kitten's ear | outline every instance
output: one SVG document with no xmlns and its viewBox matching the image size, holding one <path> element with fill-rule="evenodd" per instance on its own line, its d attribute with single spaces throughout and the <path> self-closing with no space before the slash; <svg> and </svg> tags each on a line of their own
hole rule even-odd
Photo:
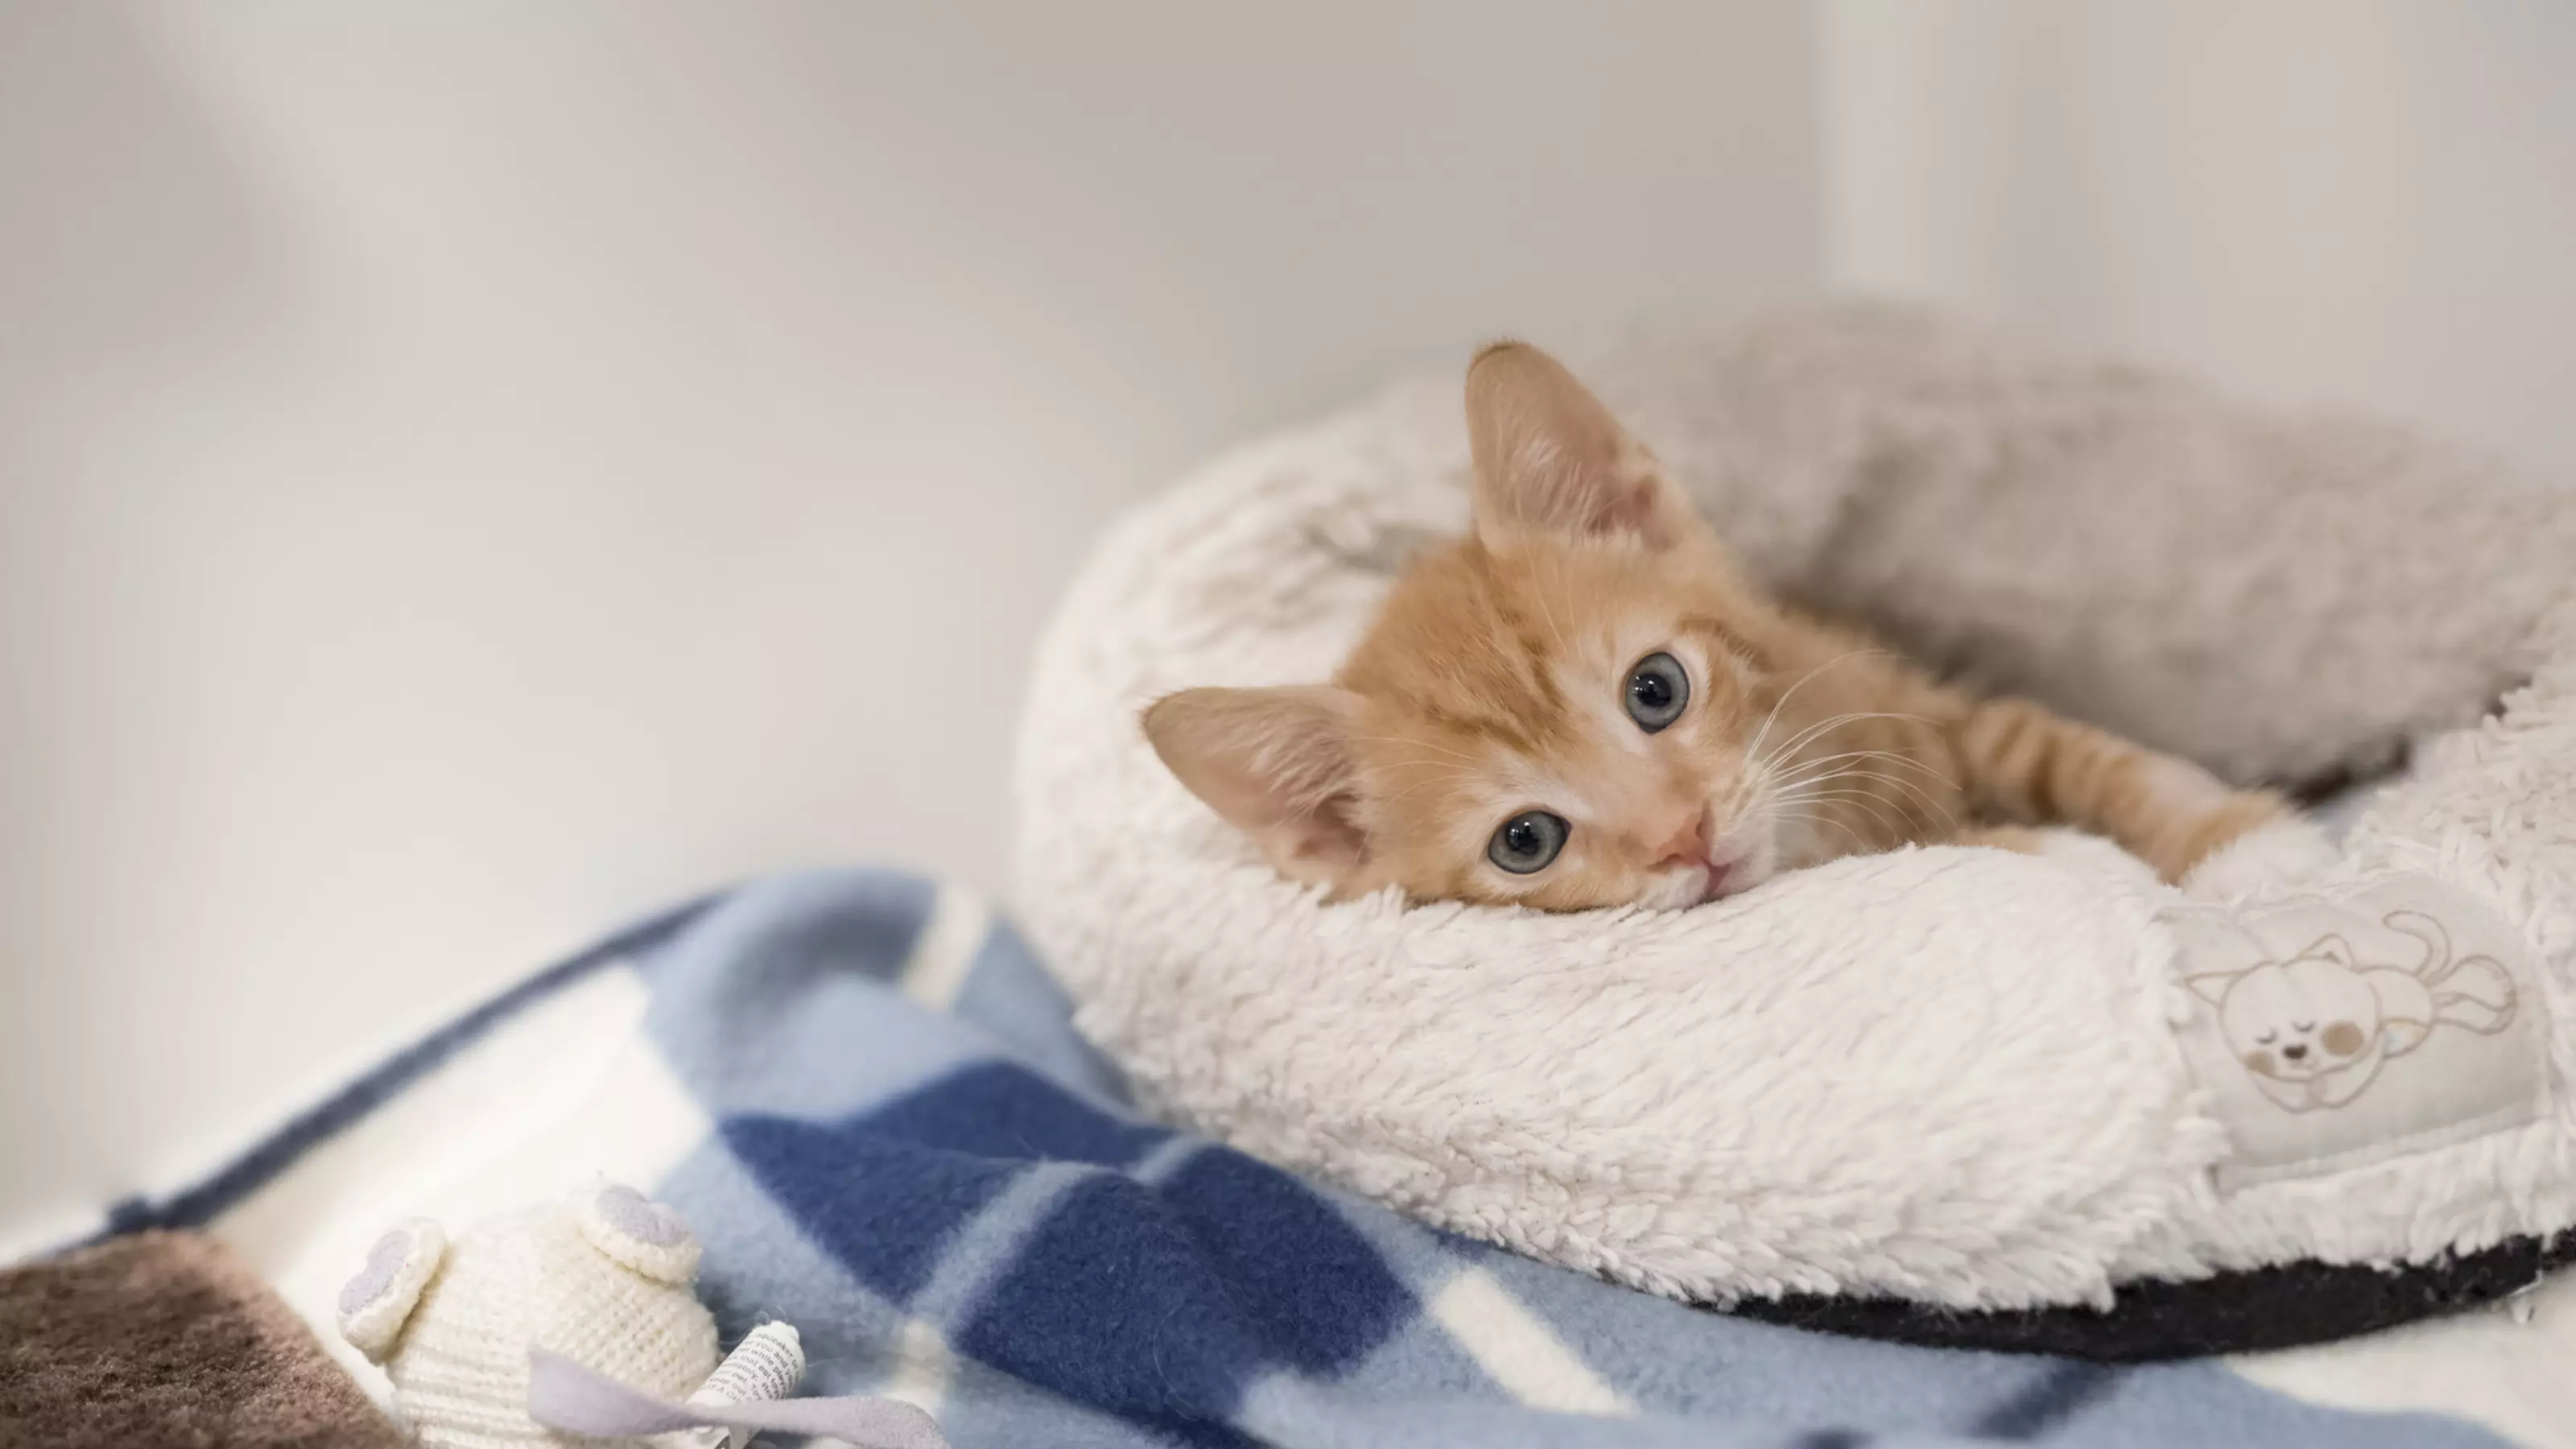
<svg viewBox="0 0 2576 1449">
<path fill-rule="evenodd" d="M 1536 533 L 1599 538 L 1629 536 L 1656 548 L 1669 548 L 1706 530 L 1687 499 L 1590 391 L 1550 355 L 1525 344 L 1507 341 L 1489 346 L 1474 359 L 1465 381 L 1466 407 L 1475 477 L 1475 513 L 1478 535 L 1490 549 L 1506 550 L 1516 537 Z"/>
<path fill-rule="evenodd" d="M 1349 885 L 1369 858 L 1366 838 L 1356 816 L 1358 776 L 1350 742 L 1358 717 L 1360 697 L 1337 687 L 1201 688 L 1166 696 L 1144 712 L 1143 727 L 1157 753 L 1183 784 L 1223 818 L 1252 837 L 1282 872 L 1300 880 L 1337 887 Z"/>
</svg>

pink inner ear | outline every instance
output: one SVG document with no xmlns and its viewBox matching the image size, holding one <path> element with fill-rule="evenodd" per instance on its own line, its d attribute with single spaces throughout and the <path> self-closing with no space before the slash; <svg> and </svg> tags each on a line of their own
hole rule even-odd
<svg viewBox="0 0 2576 1449">
<path fill-rule="evenodd" d="M 1659 484 L 1651 475 L 1625 479 L 1600 473 L 1576 474 L 1560 462 L 1553 466 L 1551 477 L 1525 476 L 1516 482 L 1486 489 L 1479 498 L 1478 529 L 1488 546 L 1507 547 L 1516 535 L 1538 533 L 1577 538 L 1634 538 L 1659 549 L 1676 542 L 1662 512 Z"/>
<path fill-rule="evenodd" d="M 1357 802 L 1347 795 L 1335 795 L 1316 804 L 1312 809 L 1284 826 L 1295 837 L 1291 849 L 1298 857 L 1337 867 L 1357 866 L 1366 860 L 1366 837 L 1350 816 Z"/>
<path fill-rule="evenodd" d="M 1156 703 L 1144 719 L 1149 739 L 1178 778 L 1226 820 L 1253 837 L 1281 868 L 1306 877 L 1337 876 L 1366 859 L 1366 838 L 1356 817 L 1356 773 L 1348 744 L 1358 700 L 1330 685 L 1286 688 L 1189 690 Z"/>
<path fill-rule="evenodd" d="M 1678 542 L 1670 509 L 1688 506 L 1666 498 L 1667 484 L 1613 416 L 1571 373 L 1538 349 L 1503 343 L 1479 355 L 1467 378 L 1466 406 L 1476 483 L 1476 527 L 1489 545 L 1508 547 L 1516 537 L 1538 532 L 1577 538 L 1633 537 L 1659 549 Z"/>
<path fill-rule="evenodd" d="M 1664 535 L 1657 509 L 1655 486 L 1650 478 L 1623 483 L 1610 482 L 1599 489 L 1588 531 L 1597 534 L 1633 534 L 1658 547 L 1671 542 Z"/>
</svg>

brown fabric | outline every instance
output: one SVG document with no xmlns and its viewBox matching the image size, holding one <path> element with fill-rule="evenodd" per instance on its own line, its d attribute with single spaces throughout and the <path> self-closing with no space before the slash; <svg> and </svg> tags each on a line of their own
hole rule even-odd
<svg viewBox="0 0 2576 1449">
<path fill-rule="evenodd" d="M 192 1233 L 152 1232 L 120 1238 L 55 1259 L 0 1272 L 0 1447 L 214 1449 L 218 1446 L 308 1446 L 312 1449 L 396 1449 L 408 1442 L 267 1286 L 217 1242 Z"/>
</svg>

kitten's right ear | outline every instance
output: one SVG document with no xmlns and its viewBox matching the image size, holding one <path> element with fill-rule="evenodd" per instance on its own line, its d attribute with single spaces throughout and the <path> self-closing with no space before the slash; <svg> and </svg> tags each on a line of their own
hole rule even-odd
<svg viewBox="0 0 2576 1449">
<path fill-rule="evenodd" d="M 1515 341 L 1486 347 L 1470 365 L 1465 384 L 1465 405 L 1475 477 L 1476 531 L 1488 547 L 1506 551 L 1519 538 L 1534 534 L 1590 540 L 1630 539 L 1661 550 L 1705 535 L 1705 526 L 1686 497 L 1600 401 L 1568 369 L 1540 349 Z"/>
<path fill-rule="evenodd" d="M 1350 745 L 1358 716 L 1360 697 L 1331 686 L 1191 689 L 1159 699 L 1144 714 L 1143 727 L 1156 752 L 1182 783 L 1230 823 L 1252 836 L 1280 871 L 1302 881 L 1337 887 L 1348 885 L 1368 858 L 1367 841 L 1357 818 L 1358 773 Z"/>
</svg>

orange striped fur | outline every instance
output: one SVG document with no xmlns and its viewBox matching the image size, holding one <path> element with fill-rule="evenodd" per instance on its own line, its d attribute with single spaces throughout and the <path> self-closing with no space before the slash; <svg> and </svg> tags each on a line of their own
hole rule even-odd
<svg viewBox="0 0 2576 1449">
<path fill-rule="evenodd" d="M 1746 583 L 1718 539 L 1643 448 L 1551 357 L 1505 343 L 1482 352 L 1467 375 L 1467 406 L 1476 472 L 1474 533 L 1414 564 L 1331 684 L 1279 689 L 1190 689 L 1155 702 L 1143 719 L 1148 738 L 1179 778 L 1291 875 L 1348 896 L 1393 885 L 1415 899 L 1457 899 L 1567 910 L 1628 904 L 1675 908 L 1747 889 L 1781 870 L 1912 844 L 1951 841 L 2031 848 L 2030 826 L 2066 824 L 2110 836 L 2173 880 L 2225 842 L 2285 812 L 2275 795 L 2233 791 L 2201 769 L 2017 699 L 1977 700 L 1847 629 L 1796 613 Z M 1659 654 L 1679 666 L 1687 696 L 1668 723 L 1651 701 L 1673 696 L 1635 672 Z M 1557 839 L 1542 819 L 1498 844 L 1497 835 L 1535 812 L 1562 823 L 1561 844 L 1535 869 L 1514 844 Z"/>
</svg>

